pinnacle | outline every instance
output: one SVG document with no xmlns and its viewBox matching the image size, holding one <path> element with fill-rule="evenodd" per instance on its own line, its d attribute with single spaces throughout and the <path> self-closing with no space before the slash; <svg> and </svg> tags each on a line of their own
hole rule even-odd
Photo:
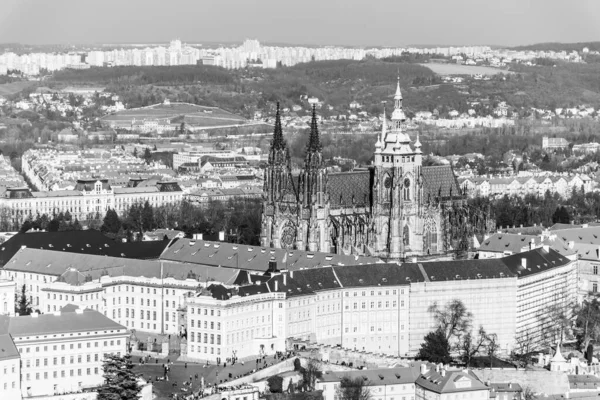
<svg viewBox="0 0 600 400">
<path fill-rule="evenodd" d="M 280 106 L 278 101 L 277 104 L 277 108 L 275 120 L 275 125 L 272 144 L 272 149 L 279 150 L 284 149 L 286 146 L 283 136 L 280 114 Z"/>
<path fill-rule="evenodd" d="M 322 147 L 320 142 L 320 138 L 318 130 L 317 118 L 316 113 L 316 108 L 313 104 L 312 116 L 309 141 L 307 147 L 307 152 L 320 152 Z"/>
</svg>

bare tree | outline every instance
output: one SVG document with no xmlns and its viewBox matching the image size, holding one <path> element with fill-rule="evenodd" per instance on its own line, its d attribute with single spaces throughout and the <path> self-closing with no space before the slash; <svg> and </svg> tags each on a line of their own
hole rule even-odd
<svg viewBox="0 0 600 400">
<path fill-rule="evenodd" d="M 457 349 L 461 352 L 463 360 L 468 368 L 472 359 L 472 358 L 485 348 L 487 337 L 486 332 L 482 326 L 480 326 L 477 334 L 473 334 L 473 332 L 469 331 L 462 336 Z"/>
<path fill-rule="evenodd" d="M 531 387 L 529 386 L 524 386 L 522 389 L 522 394 L 521 399 L 524 400 L 532 400 L 535 398 L 535 394 Z"/>
<path fill-rule="evenodd" d="M 321 377 L 322 374 L 320 361 L 313 358 L 310 358 L 305 368 L 302 369 L 303 385 L 310 390 L 314 390 L 317 379 Z"/>
<path fill-rule="evenodd" d="M 565 332 L 569 330 L 572 324 L 572 320 L 574 305 L 565 302 L 564 304 L 556 303 L 551 305 L 545 309 L 540 311 L 539 318 L 542 325 L 542 338 L 548 345 L 555 344 L 557 340 L 563 341 L 564 339 Z"/>
<path fill-rule="evenodd" d="M 515 348 L 512 350 L 510 358 L 514 362 L 520 367 L 525 368 L 532 363 L 532 353 L 538 350 L 538 346 L 533 339 L 533 335 L 528 331 L 524 332 L 519 334 L 515 338 Z"/>
<path fill-rule="evenodd" d="M 371 394 L 369 389 L 367 386 L 368 382 L 365 378 L 361 377 L 357 377 L 353 379 L 348 376 L 344 376 L 341 380 L 337 392 L 338 398 L 341 400 L 371 400 Z"/>
<path fill-rule="evenodd" d="M 493 358 L 497 352 L 499 350 L 500 346 L 498 342 L 498 338 L 496 334 L 492 333 L 487 335 L 487 339 L 486 344 L 487 353 L 490 359 L 490 368 L 494 367 L 493 366 Z"/>
<path fill-rule="evenodd" d="M 433 314 L 433 317 L 437 325 L 444 333 L 447 339 L 455 338 L 457 339 L 467 332 L 468 332 L 472 322 L 473 315 L 466 307 L 462 301 L 458 299 L 454 299 L 448 303 L 442 308 L 439 307 L 437 303 L 432 304 L 428 309 L 429 312 Z"/>
</svg>

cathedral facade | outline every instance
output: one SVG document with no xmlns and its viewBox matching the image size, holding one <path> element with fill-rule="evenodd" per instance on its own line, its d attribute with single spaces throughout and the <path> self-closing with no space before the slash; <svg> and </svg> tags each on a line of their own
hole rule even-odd
<svg viewBox="0 0 600 400">
<path fill-rule="evenodd" d="M 274 133 L 264 178 L 264 197 L 261 236 L 261 246 L 335 253 L 376 256 L 386 260 L 399 260 L 407 257 L 442 254 L 450 250 L 444 236 L 448 221 L 443 210 L 462 202 L 462 196 L 455 176 L 450 166 L 423 166 L 421 146 L 418 135 L 412 145 L 409 137 L 402 129 L 405 119 L 399 82 L 394 97 L 394 108 L 389 127 L 384 113 L 383 126 L 375 144 L 373 165 L 367 169 L 341 173 L 328 173 L 324 165 L 316 115 L 314 108 L 303 168 L 299 176 L 293 176 L 288 148 L 283 136 L 278 105 Z"/>
</svg>

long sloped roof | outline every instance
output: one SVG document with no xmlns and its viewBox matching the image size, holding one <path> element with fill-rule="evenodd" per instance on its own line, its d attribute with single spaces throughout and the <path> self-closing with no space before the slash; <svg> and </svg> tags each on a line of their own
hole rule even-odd
<svg viewBox="0 0 600 400">
<path fill-rule="evenodd" d="M 424 193 L 424 198 L 427 202 L 428 198 L 432 200 L 436 197 L 448 198 L 449 197 L 460 197 L 461 194 L 457 180 L 451 167 L 446 165 L 442 166 L 424 166 L 421 170 L 421 174 L 423 179 Z"/>
<path fill-rule="evenodd" d="M 101 313 L 94 310 L 87 309 L 80 313 L 76 312 L 61 312 L 60 315 L 50 314 L 45 314 L 34 316 L 27 316 L 11 317 L 8 330 L 12 337 L 34 336 L 38 335 L 95 331 L 116 331 L 121 330 L 126 331 L 125 327 L 115 322 Z"/>
<path fill-rule="evenodd" d="M 331 206 L 335 208 L 340 207 L 351 207 L 353 205 L 370 207 L 371 201 L 372 173 L 371 170 L 363 171 L 328 174 L 327 188 Z"/>
<path fill-rule="evenodd" d="M 4 265 L 23 247 L 39 249 L 44 249 L 69 253 L 78 253 L 142 259 L 157 259 L 169 242 L 165 241 L 139 242 L 130 242 L 124 243 L 108 238 L 100 232 L 95 230 L 86 230 L 84 231 L 40 232 L 20 233 L 15 235 L 0 246 L 0 265 Z"/>
<path fill-rule="evenodd" d="M 183 280 L 190 278 L 202 281 L 214 280 L 232 285 L 236 280 L 240 271 L 233 268 L 216 268 L 209 266 L 173 263 L 164 261 L 128 259 L 95 255 L 68 253 L 53 251 L 24 248 L 18 252 L 3 268 L 9 271 L 30 272 L 61 277 L 66 280 L 70 279 L 68 283 L 77 285 L 82 283 L 82 277 L 88 277 L 95 280 L 106 274 L 113 277 L 118 276 L 125 276 L 155 278 L 167 278 L 171 277 L 178 280 Z"/>
<path fill-rule="evenodd" d="M 201 240 L 180 239 L 166 249 L 160 258 L 164 260 L 217 267 L 238 268 L 243 270 L 264 271 L 268 269 L 269 260 L 277 262 L 279 269 L 297 270 L 303 268 L 312 268 L 324 266 L 336 265 L 372 264 L 381 260 L 374 257 L 340 255 L 336 254 L 294 250 L 288 251 L 284 249 L 279 249 L 219 242 L 213 242 Z"/>
</svg>

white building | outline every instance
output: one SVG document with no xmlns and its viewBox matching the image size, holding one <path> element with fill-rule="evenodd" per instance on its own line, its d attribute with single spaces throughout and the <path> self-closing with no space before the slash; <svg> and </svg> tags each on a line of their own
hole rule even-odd
<svg viewBox="0 0 600 400">
<path fill-rule="evenodd" d="M 8 188 L 4 198 L 0 198 L 0 206 L 4 206 L 8 211 L 13 223 L 19 225 L 29 217 L 34 218 L 38 215 L 52 215 L 69 211 L 72 217 L 81 220 L 85 220 L 98 217 L 102 218 L 108 209 L 114 209 L 119 215 L 128 209 L 134 204 L 139 204 L 147 201 L 154 207 L 170 204 L 176 204 L 182 200 L 183 192 L 176 182 L 157 182 L 152 185 L 144 186 L 139 185 L 139 181 L 132 181 L 130 187 L 111 187 L 107 179 L 79 179 L 73 190 L 61 190 L 38 192 L 33 192 L 25 187 L 18 187 Z"/>
<path fill-rule="evenodd" d="M 22 397 L 49 396 L 72 393 L 101 385 L 104 381 L 102 363 L 106 354 L 126 354 L 127 329 L 95 311 L 89 310 L 83 311 L 73 306 L 68 310 L 49 314 L 12 317 L 0 317 L 0 339 L 10 346 L 8 355 L 0 360 L 1 368 L 7 369 L 0 379 L 0 396 L 4 399 L 18 399 Z M 16 390 L 20 385 L 20 395 L 16 398 Z M 13 397 L 5 397 L 4 390 Z M 20 372 L 20 382 L 17 380 Z"/>
</svg>

